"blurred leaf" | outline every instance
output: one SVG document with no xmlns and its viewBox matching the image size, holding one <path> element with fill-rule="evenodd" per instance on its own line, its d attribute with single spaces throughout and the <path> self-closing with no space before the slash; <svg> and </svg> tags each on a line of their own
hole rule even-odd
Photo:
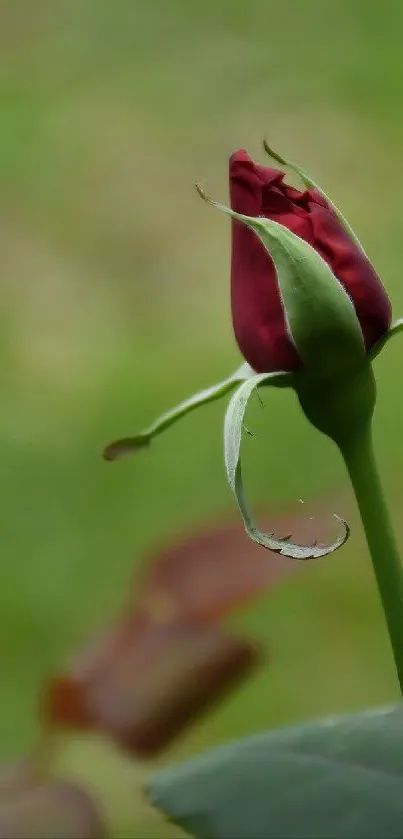
<svg viewBox="0 0 403 839">
<path fill-rule="evenodd" d="M 105 828 L 90 797 L 79 787 L 63 782 L 33 784 L 10 798 L 8 802 L 3 800 L 0 809 L 0 839 L 102 839 L 106 834 Z"/>
<path fill-rule="evenodd" d="M 270 551 L 262 551 L 260 546 L 249 540 L 241 523 L 230 521 L 206 523 L 203 528 L 187 535 L 178 536 L 170 546 L 152 552 L 147 559 L 143 581 L 136 572 L 134 583 L 133 608 L 145 609 L 149 617 L 158 620 L 178 617 L 187 619 L 210 620 L 221 618 L 259 594 L 270 589 L 290 574 L 302 569 L 305 565 Z M 334 510 L 343 501 L 336 499 L 332 508 L 329 502 L 316 502 L 314 508 L 316 516 L 310 515 L 310 505 L 303 503 L 301 498 L 298 512 L 276 512 L 271 516 L 260 516 L 261 526 L 270 532 L 293 533 L 301 544 L 310 544 L 315 538 L 327 541 Z"/>
<path fill-rule="evenodd" d="M 241 525 L 230 523 L 220 526 L 210 527 L 185 537 L 179 538 L 171 546 L 151 555 L 147 567 L 145 579 L 139 595 L 136 584 L 134 598 L 152 616 L 167 616 L 203 620 L 213 620 L 222 617 L 265 589 L 269 589 L 282 578 L 301 567 L 287 558 L 275 555 L 269 551 L 263 552 L 257 545 L 250 541 Z M 286 530 L 298 518 L 279 516 L 269 521 Z"/>
<path fill-rule="evenodd" d="M 127 618 L 84 654 L 66 677 L 54 679 L 46 694 L 46 711 L 48 719 L 55 725 L 96 730 L 106 733 L 123 747 L 141 755 L 153 754 L 165 748 L 183 728 L 225 694 L 260 661 L 260 652 L 254 644 L 231 636 L 215 626 L 182 620 L 164 624 L 156 624 L 135 616 Z"/>
<path fill-rule="evenodd" d="M 30 762 L 22 762 L 4 765 L 0 767 L 0 808 L 3 803 L 8 801 L 13 797 L 20 794 L 26 790 L 31 788 L 34 780 Z"/>
<path fill-rule="evenodd" d="M 325 719 L 314 723 L 267 733 L 218 749 L 199 758 L 156 774 L 149 783 L 149 793 L 153 803 L 179 825 L 200 839 L 319 839 L 400 839 L 403 829 L 403 708 L 400 704 L 393 707 L 372 710 L 338 718 Z"/>
<path fill-rule="evenodd" d="M 250 668 L 259 662 L 260 652 L 252 643 L 233 638 L 210 624 L 258 593 L 270 588 L 301 565 L 260 548 L 248 539 L 241 525 L 230 522 L 223 525 L 214 525 L 186 537 L 178 538 L 172 546 L 149 556 L 143 580 L 136 579 L 125 617 L 85 648 L 66 675 L 55 677 L 45 691 L 44 709 L 46 718 L 55 725 L 76 730 L 107 732 L 118 743 L 140 754 L 156 752 L 162 749 L 206 707 L 228 691 L 236 680 L 246 676 Z M 308 505 L 299 506 L 300 513 L 277 514 L 263 520 L 270 527 L 296 531 L 300 540 L 309 542 L 313 534 L 326 534 L 330 505 L 321 503 L 315 517 L 309 514 Z"/>
</svg>

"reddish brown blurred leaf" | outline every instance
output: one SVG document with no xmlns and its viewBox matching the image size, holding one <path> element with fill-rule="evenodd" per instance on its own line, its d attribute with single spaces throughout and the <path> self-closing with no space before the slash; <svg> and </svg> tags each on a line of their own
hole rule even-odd
<svg viewBox="0 0 403 839">
<path fill-rule="evenodd" d="M 156 753 L 166 747 L 183 728 L 230 689 L 236 681 L 246 676 L 262 657 L 255 644 L 226 635 L 214 622 L 232 609 L 259 593 L 270 588 L 282 578 L 303 565 L 260 548 L 248 539 L 240 524 L 228 524 L 211 527 L 184 539 L 150 557 L 143 581 L 138 582 L 123 619 L 86 649 L 66 675 L 53 679 L 45 694 L 45 715 L 52 724 L 77 729 L 102 731 L 126 748 L 141 755 Z M 307 504 L 298 504 L 298 514 L 277 516 L 263 522 L 266 529 L 284 533 L 292 532 L 302 543 L 327 538 L 331 520 L 329 505 L 322 504 L 314 518 Z"/>
<path fill-rule="evenodd" d="M 105 828 L 90 797 L 78 787 L 67 782 L 55 782 L 40 784 L 33 784 L 13 796 L 8 800 L 3 798 L 0 809 L 0 839 L 102 839 L 106 834 Z"/>
<path fill-rule="evenodd" d="M 32 768 L 29 761 L 16 763 L 0 765 L 0 808 L 4 801 L 8 801 L 13 797 L 31 788 L 34 782 Z"/>
<path fill-rule="evenodd" d="M 135 580 L 134 606 L 145 607 L 151 618 L 166 620 L 176 617 L 203 620 L 211 620 L 220 618 L 297 570 L 301 570 L 303 564 L 263 549 L 248 538 L 240 523 L 227 523 L 222 525 L 211 525 L 198 532 L 179 538 L 170 546 L 150 555 L 147 562 L 144 581 Z M 309 504 L 299 503 L 298 513 L 278 515 L 261 519 L 263 530 L 281 535 L 291 534 L 300 544 L 311 544 L 315 541 L 327 540 L 332 526 L 332 511 L 328 504 L 316 504 L 316 516 L 311 516 Z"/>
<path fill-rule="evenodd" d="M 156 753 L 166 747 L 182 729 L 224 695 L 260 661 L 260 652 L 255 644 L 231 636 L 216 626 L 183 620 L 160 625 L 136 618 L 128 618 L 80 659 L 66 678 L 53 680 L 46 695 L 47 717 L 53 724 L 76 728 L 90 728 L 106 733 L 122 746 L 143 756 Z"/>
</svg>

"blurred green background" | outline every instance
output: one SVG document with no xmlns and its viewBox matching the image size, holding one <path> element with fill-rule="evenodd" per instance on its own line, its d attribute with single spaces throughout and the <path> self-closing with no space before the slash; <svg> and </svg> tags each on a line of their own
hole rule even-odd
<svg viewBox="0 0 403 839">
<path fill-rule="evenodd" d="M 300 162 L 343 209 L 359 235 L 392 296 L 395 317 L 403 313 L 400 149 L 403 142 L 401 33 L 403 9 L 393 0 L 154 0 L 3 0 L 0 6 L 0 135 L 1 371 L 0 456 L 2 561 L 0 568 L 1 631 L 0 740 L 4 759 L 22 754 L 35 741 L 37 697 L 41 683 L 90 632 L 118 609 L 135 563 L 150 546 L 235 509 L 225 478 L 222 454 L 222 402 L 184 420 L 142 456 L 109 466 L 100 457 L 104 443 L 131 433 L 188 394 L 223 377 L 240 363 L 229 317 L 229 229 L 227 220 L 207 208 L 197 197 L 192 183 L 200 179 L 213 196 L 227 198 L 227 155 L 241 145 L 264 163 L 260 140 L 264 135 L 284 154 Z M 340 460 L 333 446 L 309 427 L 290 393 L 273 392 L 263 413 L 252 409 L 250 422 L 258 436 L 247 448 L 249 493 L 269 511 L 305 499 L 314 510 L 315 498 L 340 496 L 354 532 L 345 550 L 316 564 L 237 617 L 235 624 L 268 641 L 273 662 L 179 745 L 182 754 L 237 735 L 319 714 L 393 700 L 398 695 L 393 667 L 361 529 Z M 403 406 L 400 389 L 403 349 L 398 338 L 376 363 L 379 388 L 376 428 L 378 454 L 400 537 Z M 132 798 L 132 768 L 94 744 L 77 745 L 68 759 L 71 773 L 96 778 L 117 814 L 117 835 L 164 835 L 157 818 Z"/>
</svg>

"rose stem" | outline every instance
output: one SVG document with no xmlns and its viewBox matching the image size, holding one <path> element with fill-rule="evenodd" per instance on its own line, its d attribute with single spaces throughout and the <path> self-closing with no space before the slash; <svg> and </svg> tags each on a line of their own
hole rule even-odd
<svg viewBox="0 0 403 839">
<path fill-rule="evenodd" d="M 360 432 L 350 437 L 340 448 L 349 473 L 357 501 L 371 557 L 378 588 L 385 615 L 401 690 L 403 695 L 403 571 L 396 539 L 380 479 L 374 454 L 371 427 L 369 422 Z"/>
</svg>

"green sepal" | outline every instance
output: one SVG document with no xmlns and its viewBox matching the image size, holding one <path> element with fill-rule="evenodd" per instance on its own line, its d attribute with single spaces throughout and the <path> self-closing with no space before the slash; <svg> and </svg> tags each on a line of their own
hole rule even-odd
<svg viewBox="0 0 403 839">
<path fill-rule="evenodd" d="M 270 157 L 281 165 L 287 167 L 297 175 L 305 186 L 309 189 L 315 189 L 326 201 L 333 210 L 346 231 L 354 242 L 360 249 L 364 255 L 368 258 L 360 241 L 345 217 L 338 208 L 331 200 L 319 185 L 314 182 L 310 177 L 300 166 L 287 160 L 269 146 L 266 140 L 263 140 L 263 148 Z"/>
<path fill-rule="evenodd" d="M 109 462 L 148 446 L 153 438 L 161 433 L 188 413 L 203 405 L 221 398 L 231 391 L 240 383 L 255 375 L 249 364 L 245 363 L 228 378 L 197 393 L 183 401 L 174 408 L 164 413 L 147 428 L 134 436 L 120 439 L 109 444 L 104 451 L 104 458 Z"/>
<path fill-rule="evenodd" d="M 392 338 L 398 333 L 403 331 L 403 318 L 400 318 L 392 324 L 389 329 L 384 336 L 380 339 L 376 343 L 371 349 L 369 353 L 369 359 L 372 361 L 377 357 L 384 347 L 389 341 Z"/>
<path fill-rule="evenodd" d="M 274 262 L 287 325 L 305 371 L 319 379 L 328 379 L 349 373 L 363 363 L 366 357 L 364 338 L 352 301 L 325 261 L 309 244 L 282 225 L 270 219 L 251 217 L 235 212 L 231 208 L 207 199 L 199 186 L 198 192 L 212 205 L 254 231 L 265 247 Z"/>
<path fill-rule="evenodd" d="M 302 560 L 322 557 L 337 550 L 345 543 L 349 536 L 349 527 L 342 518 L 335 516 L 343 525 L 343 533 L 331 544 L 326 546 L 314 544 L 310 546 L 301 546 L 292 542 L 289 537 L 276 537 L 272 534 L 266 534 L 257 528 L 249 511 L 246 501 L 243 486 L 241 468 L 241 445 L 245 411 L 251 394 L 261 386 L 283 387 L 292 384 L 292 375 L 285 373 L 257 374 L 242 384 L 232 397 L 226 413 L 224 426 L 225 464 L 229 483 L 236 496 L 246 530 L 249 536 L 253 541 L 270 550 L 293 559 Z"/>
</svg>

